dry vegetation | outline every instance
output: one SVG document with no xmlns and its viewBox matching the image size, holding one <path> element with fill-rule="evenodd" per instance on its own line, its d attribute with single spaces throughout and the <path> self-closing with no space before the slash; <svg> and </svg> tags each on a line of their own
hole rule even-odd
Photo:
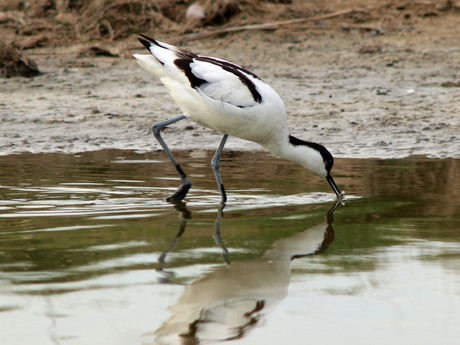
<svg viewBox="0 0 460 345">
<path fill-rule="evenodd" d="M 440 16 L 444 11 L 459 10 L 459 6 L 451 1 L 407 1 L 353 0 L 345 1 L 335 0 L 329 1 L 309 0 L 204 0 L 200 1 L 192 0 L 33 0 L 25 2 L 14 0 L 0 0 L 0 25 L 1 33 L 10 40 L 15 40 L 17 45 L 25 49 L 40 46 L 58 46 L 93 40 L 119 40 L 141 32 L 149 33 L 178 35 L 199 30 L 210 29 L 220 26 L 234 26 L 281 21 L 296 18 L 304 18 L 349 9 L 361 9 L 359 11 L 337 18 L 333 24 L 337 25 L 370 24 L 396 28 L 414 23 L 427 16 Z M 203 8 L 204 16 L 199 20 L 186 20 L 186 10 L 195 2 Z"/>
<path fill-rule="evenodd" d="M 20 51 L 15 47 L 13 43 L 7 44 L 0 42 L 0 77 L 7 78 L 17 76 L 33 77 L 39 75 L 40 73 L 36 65 L 32 60 L 28 59 L 24 60 L 21 55 Z"/>
<path fill-rule="evenodd" d="M 377 0 L 333 0 L 329 1 L 311 0 L 124 0 L 32 0 L 28 1 L 0 0 L 0 35 L 6 38 L 0 46 L 0 76 L 7 77 L 18 75 L 32 76 L 39 72 L 32 61 L 23 61 L 18 50 L 42 47 L 52 47 L 89 42 L 118 42 L 140 33 L 174 37 L 169 40 L 173 42 L 185 39 L 196 39 L 224 34 L 230 32 L 252 30 L 281 30 L 293 32 L 300 29 L 329 30 L 349 30 L 372 31 L 379 33 L 410 29 L 414 25 L 427 17 L 440 16 L 448 12 L 460 12 L 460 5 L 452 0 L 441 1 Z M 187 16 L 187 11 L 192 5 L 199 6 L 197 11 L 192 11 L 192 16 Z"/>
</svg>

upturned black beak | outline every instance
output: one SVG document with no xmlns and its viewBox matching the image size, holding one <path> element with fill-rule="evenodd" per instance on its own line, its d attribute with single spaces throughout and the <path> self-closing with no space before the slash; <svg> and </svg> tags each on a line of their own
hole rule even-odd
<svg viewBox="0 0 460 345">
<path fill-rule="evenodd" d="M 336 194 L 338 199 L 341 200 L 342 200 L 343 196 L 343 194 L 337 186 L 335 182 L 330 174 L 329 173 L 326 177 L 326 178 L 328 182 L 331 186 L 333 190 Z"/>
</svg>

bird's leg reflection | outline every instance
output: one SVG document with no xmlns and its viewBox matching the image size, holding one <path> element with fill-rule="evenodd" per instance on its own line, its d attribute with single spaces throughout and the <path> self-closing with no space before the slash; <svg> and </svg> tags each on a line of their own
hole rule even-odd
<svg viewBox="0 0 460 345">
<path fill-rule="evenodd" d="M 215 222 L 214 228 L 214 232 L 213 237 L 217 246 L 222 249 L 222 257 L 224 261 L 226 264 L 230 264 L 230 262 L 228 256 L 228 250 L 224 244 L 223 244 L 221 236 L 221 223 L 223 216 L 224 215 L 223 210 L 225 207 L 225 203 L 221 203 L 221 204 L 218 209 L 218 215 Z"/>
<path fill-rule="evenodd" d="M 178 230 L 176 234 L 173 238 L 169 246 L 160 256 L 158 261 L 159 263 L 159 268 L 157 268 L 157 271 L 161 271 L 169 275 L 173 275 L 173 272 L 167 272 L 164 270 L 166 267 L 166 258 L 169 253 L 173 250 L 179 238 L 182 236 L 186 229 L 187 222 L 191 219 L 191 212 L 183 201 L 174 201 L 174 207 L 180 214 L 181 222 L 179 226 Z M 217 246 L 222 249 L 222 258 L 226 264 L 230 264 L 228 256 L 228 251 L 226 247 L 223 243 L 221 236 L 221 223 L 223 216 L 223 210 L 225 206 L 225 203 L 221 203 L 218 209 L 218 214 L 214 226 L 214 232 L 213 237 Z"/>
<path fill-rule="evenodd" d="M 180 212 L 181 222 L 178 230 L 176 234 L 171 242 L 169 247 L 162 253 L 158 261 L 159 261 L 160 267 L 156 270 L 165 272 L 164 269 L 166 266 L 166 257 L 170 251 L 174 248 L 178 240 L 182 235 L 185 231 L 187 223 L 191 218 L 191 213 L 189 209 L 188 209 L 183 201 L 178 201 L 174 202 L 174 209 Z"/>
<path fill-rule="evenodd" d="M 334 239 L 334 230 L 332 226 L 334 213 L 342 203 L 338 201 L 326 214 L 326 220 L 294 235 L 277 240 L 260 258 L 244 261 L 238 261 L 216 267 L 212 271 L 190 284 L 185 286 L 182 294 L 177 303 L 168 308 L 172 316 L 151 335 L 155 337 L 151 343 L 158 344 L 197 344 L 236 339 L 245 337 L 251 330 L 260 325 L 265 316 L 277 304 L 286 297 L 290 280 L 291 270 L 291 264 L 293 259 L 324 252 Z M 223 205 L 219 210 L 215 226 L 215 233 L 216 243 L 220 243 L 220 227 L 223 211 Z"/>
</svg>

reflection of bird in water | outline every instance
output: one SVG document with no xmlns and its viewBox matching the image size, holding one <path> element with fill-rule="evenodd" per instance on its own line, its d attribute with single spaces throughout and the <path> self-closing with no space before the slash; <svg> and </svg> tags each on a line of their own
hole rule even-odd
<svg viewBox="0 0 460 345">
<path fill-rule="evenodd" d="M 334 212 L 340 205 L 339 200 L 327 213 L 326 221 L 294 235 L 274 242 L 272 248 L 266 251 L 261 258 L 244 262 L 236 262 L 216 268 L 213 272 L 185 287 L 182 295 L 176 304 L 168 308 L 173 315 L 158 329 L 152 334 L 156 337 L 155 344 L 197 344 L 215 341 L 221 341 L 241 338 L 258 324 L 259 320 L 276 304 L 286 296 L 290 279 L 291 261 L 296 258 L 320 253 L 327 249 L 334 237 L 334 231 L 332 225 Z M 221 211 L 215 228 L 220 231 Z"/>
<path fill-rule="evenodd" d="M 170 245 L 162 254 L 159 259 L 160 266 L 158 270 L 165 272 L 166 275 L 171 274 L 163 269 L 166 267 L 166 258 L 169 252 L 173 250 L 178 240 L 182 235 L 185 231 L 187 223 L 191 218 L 191 213 L 188 209 L 183 201 L 175 201 L 174 204 L 176 210 L 180 212 L 181 216 L 181 222 L 179 228 Z M 224 204 L 222 203 L 218 209 L 218 217 L 216 218 L 213 239 L 214 237 L 215 242 L 222 250 L 222 257 L 225 263 L 229 264 L 228 255 L 228 251 L 222 242 L 221 237 L 221 232 L 220 228 L 223 215 Z"/>
<path fill-rule="evenodd" d="M 219 171 L 220 156 L 229 135 L 257 143 L 275 155 L 297 163 L 326 179 L 340 200 L 343 196 L 332 177 L 331 172 L 334 160 L 330 152 L 320 144 L 301 140 L 290 135 L 288 131 L 284 104 L 278 94 L 268 85 L 253 73 L 237 65 L 220 59 L 198 55 L 158 41 L 142 35 L 139 41 L 152 53 L 147 55 L 139 54 L 134 55 L 140 65 L 148 71 L 157 76 L 166 87 L 185 114 L 158 124 L 153 127 L 154 134 L 181 177 L 181 186 L 167 201 L 183 200 L 191 187 L 191 183 L 162 138 L 160 132 L 164 127 L 188 117 L 200 125 L 216 130 L 224 135 L 220 145 L 211 162 L 222 200 L 226 202 L 226 195 Z"/>
</svg>

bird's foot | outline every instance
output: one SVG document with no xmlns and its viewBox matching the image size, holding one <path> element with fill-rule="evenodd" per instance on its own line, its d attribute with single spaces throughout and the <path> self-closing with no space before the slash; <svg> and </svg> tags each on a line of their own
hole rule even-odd
<svg viewBox="0 0 460 345">
<path fill-rule="evenodd" d="M 345 192 L 343 191 L 341 191 L 339 195 L 338 193 L 337 196 L 336 202 L 338 202 L 342 205 L 346 204 L 344 203 L 345 197 Z"/>
<path fill-rule="evenodd" d="M 182 200 L 185 198 L 192 185 L 190 184 L 192 183 L 187 183 L 183 184 L 177 189 L 175 193 L 166 199 L 167 202 L 174 202 Z"/>
<path fill-rule="evenodd" d="M 220 188 L 221 194 L 221 201 L 220 205 L 223 206 L 225 206 L 225 204 L 227 201 L 227 196 L 223 185 L 222 184 Z"/>
</svg>

